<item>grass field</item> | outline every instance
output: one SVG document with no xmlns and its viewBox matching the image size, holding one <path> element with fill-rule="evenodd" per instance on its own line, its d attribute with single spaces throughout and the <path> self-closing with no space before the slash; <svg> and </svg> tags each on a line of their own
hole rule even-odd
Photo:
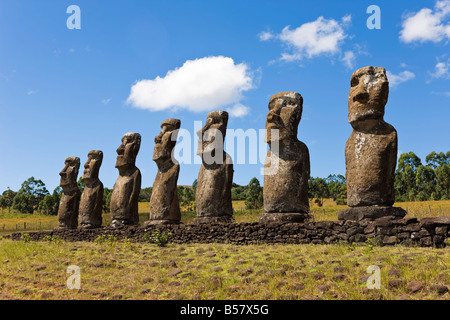
<svg viewBox="0 0 450 320">
<path fill-rule="evenodd" d="M 253 245 L 241 246 L 222 244 L 169 244 L 165 249 L 149 243 L 135 243 L 113 240 L 102 243 L 90 242 L 28 242 L 3 239 L 0 243 L 0 299 L 203 299 L 227 300 L 232 299 L 264 300 L 281 299 L 389 299 L 433 299 L 449 300 L 450 294 L 445 290 L 450 287 L 450 249 L 391 247 L 373 247 L 369 245 Z M 381 285 L 379 289 L 368 289 L 367 284 L 367 268 L 371 265 L 379 265 L 381 273 Z M 70 275 L 66 271 L 72 264 L 80 267 L 80 289 L 68 289 L 67 284 Z"/>
<path fill-rule="evenodd" d="M 50 230 L 58 225 L 56 216 L 48 216 L 35 214 L 7 213 L 5 209 L 5 213 L 0 213 L 0 235 L 5 235 L 14 232 L 41 230 Z M 445 216 L 450 216 L 450 200 L 442 200 L 440 201 L 406 202 L 399 202 L 394 205 L 405 209 L 408 213 L 407 217 L 415 217 L 419 219 L 426 217 Z M 345 205 L 336 205 L 332 199 L 325 199 L 322 208 L 310 201 L 310 207 L 311 213 L 316 221 L 330 221 L 337 220 L 338 212 L 348 207 Z M 246 222 L 257 222 L 263 210 L 245 210 L 245 206 L 244 201 L 233 201 L 233 207 L 235 211 L 234 217 L 237 223 Z M 149 203 L 139 203 L 140 224 L 149 219 Z M 195 212 L 182 212 L 182 222 L 190 225 L 195 217 Z M 108 225 L 111 220 L 110 214 L 103 214 L 103 225 Z"/>
<path fill-rule="evenodd" d="M 388 299 L 450 300 L 450 276 L 450 248 L 443 249 L 395 246 L 379 247 L 366 243 L 355 245 L 340 244 L 328 245 L 251 245 L 241 246 L 225 244 L 170 244 L 165 249 L 150 243 L 136 243 L 112 239 L 103 243 L 89 242 L 42 241 L 38 242 L 14 241 L 0 237 L 0 299 L 214 299 L 221 300 L 238 299 L 258 300 L 287 299 Z M 0 220 L 0 227 L 5 226 L 4 234 L 15 232 L 15 224 L 21 232 L 24 222 L 28 232 L 32 229 L 50 229 L 57 225 L 56 217 L 16 214 L 3 214 Z M 408 209 L 408 216 L 418 217 L 450 215 L 450 200 L 395 204 Z M 337 212 L 347 206 L 336 206 L 332 200 L 326 200 L 323 206 L 311 205 L 311 212 L 317 220 L 337 220 Z M 243 201 L 233 202 L 236 222 L 258 221 L 261 210 L 245 211 Z M 367 268 L 372 265 L 379 265 L 381 273 L 381 289 L 369 289 L 366 282 L 368 277 Z M 79 266 L 81 274 L 81 288 L 70 290 L 67 286 L 68 275 L 67 268 L 72 265 Z M 148 219 L 149 203 L 141 203 L 139 207 L 141 222 Z M 196 215 L 183 213 L 182 221 L 190 224 Z M 104 217 L 104 224 L 110 223 L 110 217 L 107 213 Z"/>
</svg>

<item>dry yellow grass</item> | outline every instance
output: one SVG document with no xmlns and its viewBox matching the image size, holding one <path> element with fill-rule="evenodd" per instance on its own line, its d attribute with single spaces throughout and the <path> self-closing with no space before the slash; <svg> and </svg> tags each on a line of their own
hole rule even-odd
<svg viewBox="0 0 450 320">
<path fill-rule="evenodd" d="M 252 245 L 240 246 L 225 244 L 171 244 L 163 249 L 153 244 L 112 241 L 104 243 L 86 242 L 71 243 L 67 242 L 31 242 L 0 240 L 0 300 L 11 299 L 84 299 L 215 299 L 219 300 L 264 299 L 350 299 L 354 300 L 377 299 L 435 299 L 450 300 L 450 293 L 439 295 L 434 286 L 450 286 L 450 276 L 448 269 L 450 262 L 450 249 L 391 247 L 371 247 L 367 245 L 350 246 L 346 245 Z M 367 289 L 367 268 L 371 265 L 378 265 L 381 270 L 381 289 Z M 81 272 L 81 288 L 69 290 L 66 284 L 69 276 L 66 272 L 68 265 L 77 265 Z M 414 281 L 419 282 L 421 287 L 416 293 L 408 289 L 408 285 Z"/>
<path fill-rule="evenodd" d="M 38 230 L 50 230 L 58 225 L 56 216 L 49 216 L 34 214 L 9 214 L 5 213 L 0 215 L 0 235 L 4 235 L 16 232 Z M 402 202 L 395 203 L 394 206 L 404 208 L 408 213 L 406 217 L 415 217 L 420 219 L 427 217 L 446 216 L 450 216 L 450 200 L 442 200 L 440 201 Z M 336 205 L 332 199 L 325 199 L 322 207 L 310 200 L 310 213 L 314 218 L 315 221 L 330 221 L 337 220 L 339 211 L 348 207 L 345 205 Z M 233 208 L 235 209 L 234 218 L 237 223 L 246 222 L 257 222 L 263 209 L 255 210 L 245 210 L 245 201 L 233 201 Z M 140 224 L 149 218 L 149 202 L 141 202 L 139 205 Z M 187 213 L 183 211 L 182 218 L 182 222 L 190 225 L 195 217 L 195 212 Z M 103 225 L 108 225 L 111 220 L 110 214 L 103 214 Z M 186 209 L 182 207 L 182 211 Z"/>
</svg>

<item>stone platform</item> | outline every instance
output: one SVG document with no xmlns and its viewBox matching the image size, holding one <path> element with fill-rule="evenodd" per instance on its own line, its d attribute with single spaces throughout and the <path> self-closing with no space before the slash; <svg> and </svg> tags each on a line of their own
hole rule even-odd
<svg viewBox="0 0 450 320">
<path fill-rule="evenodd" d="M 358 207 L 350 207 L 339 212 L 338 217 L 339 220 L 343 220 L 360 221 L 365 219 L 374 220 L 383 217 L 392 217 L 395 219 L 400 219 L 404 217 L 407 213 L 405 210 L 399 207 L 385 206 L 362 206 Z"/>
<path fill-rule="evenodd" d="M 432 246 L 441 248 L 447 246 L 450 236 L 450 217 L 423 218 L 420 222 L 415 218 L 399 219 L 387 216 L 372 221 L 367 219 L 356 221 L 346 220 L 279 224 L 275 223 L 265 224 L 256 222 L 248 223 L 188 224 L 190 225 L 180 224 L 153 226 L 126 226 L 115 228 L 109 226 L 95 229 L 76 229 L 28 232 L 31 240 L 44 240 L 44 236 L 52 236 L 69 241 L 93 241 L 103 234 L 113 235 L 119 240 L 126 238 L 135 242 L 146 242 L 149 235 L 156 229 L 162 232 L 170 232 L 170 243 L 225 243 L 242 245 L 247 244 L 275 244 L 279 243 L 294 244 L 320 244 L 364 242 L 369 238 L 374 243 L 381 246 L 398 244 L 408 246 Z M 20 241 L 23 233 L 13 233 L 10 238 Z"/>
</svg>

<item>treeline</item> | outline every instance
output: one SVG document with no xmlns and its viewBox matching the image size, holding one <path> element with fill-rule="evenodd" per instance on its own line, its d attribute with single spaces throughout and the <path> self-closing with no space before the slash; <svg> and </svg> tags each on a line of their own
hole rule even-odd
<svg viewBox="0 0 450 320">
<path fill-rule="evenodd" d="M 421 159 L 412 152 L 401 154 L 398 161 L 394 184 L 396 196 L 396 201 L 410 201 L 445 200 L 449 199 L 450 179 L 450 151 L 445 154 L 443 152 L 437 153 L 433 151 L 425 157 L 425 164 L 422 164 Z M 21 188 L 16 192 L 9 189 L 3 192 L 0 198 L 0 206 L 2 210 L 6 209 L 11 213 L 11 209 L 23 213 L 37 213 L 56 216 L 62 192 L 61 186 L 56 188 L 50 193 L 42 181 L 31 177 L 22 183 Z M 322 207 L 324 199 L 331 198 L 338 204 L 345 205 L 347 196 L 346 182 L 344 175 L 330 175 L 326 178 L 311 177 L 308 182 L 308 195 L 310 199 Z M 231 191 L 233 201 L 244 200 L 246 209 L 259 209 L 263 207 L 263 188 L 257 178 L 252 178 L 248 184 L 243 186 L 233 183 Z M 195 212 L 195 195 L 197 184 L 197 178 L 191 186 L 178 186 L 178 200 L 185 211 Z M 150 202 L 153 187 L 141 188 L 138 202 Z M 112 191 L 111 189 L 104 187 L 103 211 L 108 214 Z M 81 177 L 78 181 L 78 186 L 82 192 L 85 186 Z"/>
<path fill-rule="evenodd" d="M 397 169 L 395 173 L 395 185 L 396 201 L 415 201 L 438 200 L 446 200 L 450 199 L 449 195 L 450 183 L 450 150 L 445 155 L 443 152 L 437 153 L 433 151 L 425 157 L 425 164 L 422 164 L 421 160 L 417 155 L 412 152 L 401 154 L 398 163 Z"/>
</svg>

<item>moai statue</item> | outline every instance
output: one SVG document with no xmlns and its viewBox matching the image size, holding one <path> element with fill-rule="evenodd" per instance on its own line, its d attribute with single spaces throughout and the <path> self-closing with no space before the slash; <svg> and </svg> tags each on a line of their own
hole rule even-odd
<svg viewBox="0 0 450 320">
<path fill-rule="evenodd" d="M 122 143 L 116 151 L 118 154 L 115 167 L 119 170 L 119 175 L 114 185 L 111 196 L 110 207 L 112 221 L 111 222 L 111 226 L 116 227 L 126 225 L 139 225 L 138 205 L 138 201 L 141 185 L 141 175 L 140 171 L 135 165 L 136 158 L 140 147 L 141 139 L 141 135 L 138 133 L 126 133 L 122 138 Z"/>
<path fill-rule="evenodd" d="M 176 224 L 180 223 L 181 216 L 178 198 L 177 184 L 180 168 L 179 164 L 173 157 L 173 152 L 176 142 L 178 130 L 180 127 L 180 120 L 176 119 L 167 119 L 161 123 L 162 130 L 155 138 L 155 144 L 153 158 L 157 165 L 158 171 L 153 185 L 150 203 L 150 220 L 145 222 L 145 226 L 157 224 Z"/>
<path fill-rule="evenodd" d="M 231 190 L 233 178 L 233 166 L 231 158 L 224 150 L 224 142 L 228 118 L 228 113 L 224 111 L 213 111 L 208 114 L 205 126 L 197 132 L 199 139 L 198 149 L 197 154 L 201 156 L 202 160 L 202 164 L 199 172 L 195 198 L 196 204 L 196 218 L 193 223 L 230 223 L 234 221 L 232 216 L 233 212 L 231 196 Z"/>
<path fill-rule="evenodd" d="M 99 172 L 103 157 L 103 152 L 98 150 L 93 150 L 88 153 L 88 159 L 84 166 L 84 170 L 82 178 L 85 183 L 85 187 L 81 196 L 80 207 L 79 212 L 80 222 L 81 228 L 96 228 L 101 227 L 102 223 L 103 188 L 103 184 L 99 179 Z"/>
<path fill-rule="evenodd" d="M 60 173 L 61 178 L 60 181 L 60 185 L 63 190 L 59 205 L 57 217 L 60 225 L 56 228 L 62 229 L 71 228 L 77 228 L 78 222 L 80 195 L 81 193 L 77 184 L 77 180 L 80 164 L 80 159 L 77 157 L 68 157 L 65 161 L 65 166 Z"/>
<path fill-rule="evenodd" d="M 389 85 L 384 68 L 368 66 L 354 72 L 351 78 L 351 86 L 348 101 L 348 121 L 354 129 L 347 142 L 345 151 L 346 167 L 347 202 L 349 208 L 339 212 L 339 220 L 352 220 L 373 219 L 385 216 L 390 216 L 401 218 L 407 213 L 402 209 L 392 207 L 395 200 L 394 185 L 394 175 L 397 158 L 397 133 L 394 127 L 384 121 L 385 106 L 388 100 Z"/>
<path fill-rule="evenodd" d="M 266 135 L 265 140 L 269 145 L 269 149 L 264 166 L 263 213 L 260 218 L 260 223 L 278 223 L 301 222 L 312 219 L 309 214 L 308 183 L 310 175 L 310 162 L 309 151 L 306 145 L 297 139 L 297 132 L 302 113 L 303 98 L 298 92 L 280 92 L 271 97 L 268 105 L 269 109 L 266 120 Z"/>
</svg>

